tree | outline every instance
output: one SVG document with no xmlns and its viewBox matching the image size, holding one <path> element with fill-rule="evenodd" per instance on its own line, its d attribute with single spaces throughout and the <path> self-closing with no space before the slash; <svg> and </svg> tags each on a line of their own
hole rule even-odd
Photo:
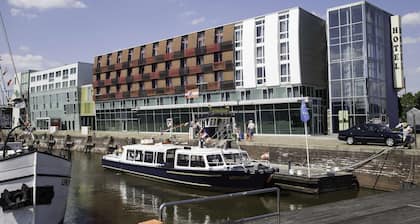
<svg viewBox="0 0 420 224">
<path fill-rule="evenodd" d="M 416 108 L 419 109 L 420 109 L 420 91 L 419 91 L 415 94 L 416 100 Z"/>
<path fill-rule="evenodd" d="M 400 99 L 401 108 L 400 113 L 400 117 L 406 120 L 406 113 L 411 109 L 414 107 L 418 106 L 418 101 L 420 98 L 420 93 L 419 91 L 416 95 L 416 96 L 410 92 L 401 96 Z M 419 96 L 419 97 L 415 97 L 418 96 Z"/>
</svg>

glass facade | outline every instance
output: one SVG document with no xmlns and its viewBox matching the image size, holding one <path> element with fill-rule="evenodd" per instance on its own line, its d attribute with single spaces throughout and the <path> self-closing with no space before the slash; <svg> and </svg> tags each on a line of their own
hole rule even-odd
<svg viewBox="0 0 420 224">
<path fill-rule="evenodd" d="M 389 56 L 391 52 L 389 38 L 390 16 L 391 15 L 365 2 L 345 6 L 328 10 L 328 29 L 329 67 L 330 101 L 330 107 L 332 115 L 332 126 L 333 132 L 337 132 L 340 128 L 340 122 L 348 122 L 348 127 L 361 123 L 365 123 L 374 118 L 380 118 L 386 115 L 387 111 L 386 92 L 386 79 L 392 79 L 392 71 L 385 66 L 392 63 Z M 348 115 L 348 120 L 339 116 L 340 111 L 347 111 Z"/>
</svg>

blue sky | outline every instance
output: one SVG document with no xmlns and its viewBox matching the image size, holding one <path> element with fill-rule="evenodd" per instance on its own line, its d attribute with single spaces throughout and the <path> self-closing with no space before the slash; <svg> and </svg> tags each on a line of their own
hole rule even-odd
<svg viewBox="0 0 420 224">
<path fill-rule="evenodd" d="M 350 3 L 356 1 L 332 0 L 302 0 L 298 1 L 286 0 L 183 0 L 161 0 L 145 1 L 135 0 L 61 0 L 2 0 L 0 4 L 0 9 L 6 24 L 7 30 L 17 66 L 19 71 L 30 68 L 37 69 L 43 69 L 77 61 L 92 62 L 95 55 L 145 43 L 207 28 L 292 7 L 298 6 L 321 17 L 325 18 L 327 8 Z M 407 91 L 420 91 L 420 4 L 416 1 L 401 1 L 371 0 L 369 2 L 391 13 L 403 16 L 404 64 L 407 87 Z M 3 34 L 0 35 L 0 55 L 4 60 L 2 64 L 12 73 L 12 67 L 3 64 L 8 62 L 6 45 Z"/>
</svg>

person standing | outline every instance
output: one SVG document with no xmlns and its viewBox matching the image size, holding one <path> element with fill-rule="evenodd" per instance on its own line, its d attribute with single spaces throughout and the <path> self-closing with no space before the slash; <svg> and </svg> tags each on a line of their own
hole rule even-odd
<svg viewBox="0 0 420 224">
<path fill-rule="evenodd" d="M 250 141 L 252 141 L 254 133 L 255 127 L 255 123 L 254 125 L 253 120 L 249 120 L 248 124 L 247 129 L 248 136 L 247 136 Z"/>
</svg>

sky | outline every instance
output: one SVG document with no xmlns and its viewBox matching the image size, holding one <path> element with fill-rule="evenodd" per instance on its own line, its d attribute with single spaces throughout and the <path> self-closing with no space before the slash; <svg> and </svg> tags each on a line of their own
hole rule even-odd
<svg viewBox="0 0 420 224">
<path fill-rule="evenodd" d="M 331 0 L 207 0 L 118 0 L 1 0 L 0 9 L 4 20 L 18 72 L 30 69 L 44 69 L 80 61 L 93 63 L 94 56 L 121 49 L 131 47 L 216 26 L 289 8 L 298 6 L 325 19 L 327 8 L 338 6 L 357 1 Z M 402 15 L 402 21 L 404 65 L 404 72 L 406 80 L 406 92 L 420 92 L 420 3 L 415 0 L 396 1 L 382 0 L 370 0 L 369 2 L 393 14 Z M 3 60 L 0 65 L 8 70 L 8 76 L 12 76 L 13 69 L 9 62 L 9 55 L 3 32 L 0 36 L 0 56 Z"/>
</svg>

